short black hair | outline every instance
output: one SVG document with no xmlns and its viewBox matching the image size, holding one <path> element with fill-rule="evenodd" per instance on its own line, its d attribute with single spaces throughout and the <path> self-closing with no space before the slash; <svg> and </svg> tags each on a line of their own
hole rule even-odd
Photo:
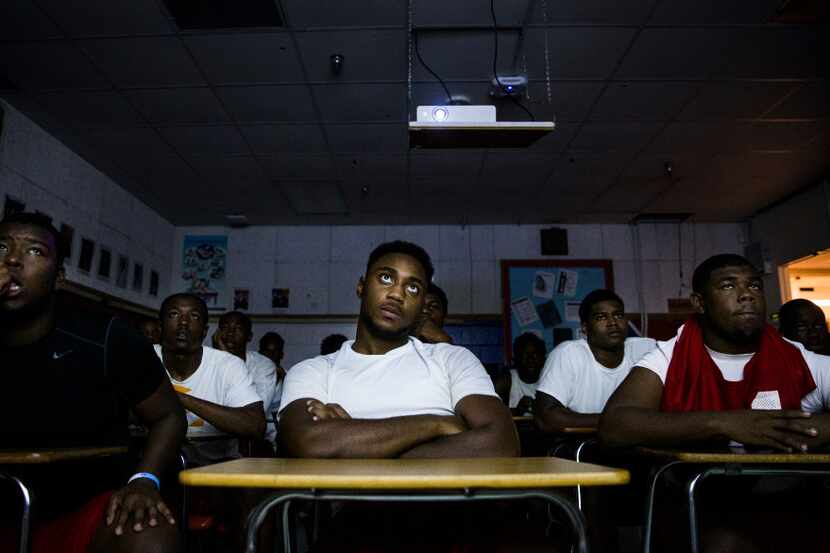
<svg viewBox="0 0 830 553">
<path fill-rule="evenodd" d="M 252 333 L 252 322 L 250 318 L 244 313 L 238 310 L 234 310 L 225 313 L 221 315 L 219 319 L 219 323 L 221 324 L 222 320 L 227 318 L 231 316 L 236 316 L 240 317 L 244 324 L 248 333 Z"/>
<path fill-rule="evenodd" d="M 448 299 L 446 294 L 443 289 L 434 283 L 430 282 L 428 286 L 426 294 L 432 294 L 437 296 L 442 306 L 442 310 L 445 315 L 448 313 Z"/>
<path fill-rule="evenodd" d="M 171 302 L 178 299 L 190 299 L 196 302 L 199 308 L 199 310 L 206 325 L 208 322 L 208 310 L 207 305 L 203 299 L 197 295 L 190 293 L 175 293 L 164 299 L 159 310 L 159 318 L 163 321 L 165 312 Z"/>
<path fill-rule="evenodd" d="M 796 323 L 795 321 L 797 310 L 808 307 L 821 311 L 820 307 L 807 299 L 799 298 L 788 301 L 781 306 L 778 313 L 779 315 L 779 330 L 783 333 L 794 329 Z"/>
<path fill-rule="evenodd" d="M 546 352 L 547 348 L 545 342 L 537 334 L 530 332 L 524 332 L 514 339 L 513 346 L 513 352 L 515 356 L 520 349 L 523 348 L 532 343 L 536 343 Z"/>
<path fill-rule="evenodd" d="M 580 304 L 579 311 L 579 315 L 581 323 L 588 323 L 590 319 L 592 309 L 595 304 L 607 301 L 615 301 L 619 303 L 624 307 L 624 302 L 614 291 L 607 289 L 596 289 L 587 294 Z"/>
<path fill-rule="evenodd" d="M 273 339 L 277 341 L 280 350 L 284 349 L 285 342 L 281 335 L 273 331 L 269 331 L 263 335 L 260 339 L 259 344 L 261 350 L 264 342 L 269 339 Z"/>
<path fill-rule="evenodd" d="M 68 249 L 60 233 L 54 225 L 50 217 L 42 213 L 22 212 L 6 215 L 1 222 L 0 220 L 0 225 L 9 224 L 27 225 L 36 227 L 46 231 L 52 235 L 56 245 L 56 256 L 58 268 L 62 268 Z"/>
<path fill-rule="evenodd" d="M 320 355 L 326 355 L 338 351 L 344 342 L 345 342 L 349 339 L 341 334 L 332 334 L 327 336 L 321 341 L 320 350 Z"/>
<path fill-rule="evenodd" d="M 369 269 L 378 259 L 389 254 L 402 254 L 410 256 L 416 259 L 422 266 L 426 275 L 426 283 L 430 283 L 434 274 L 434 268 L 429 255 L 422 247 L 410 242 L 398 240 L 381 244 L 372 251 L 367 262 L 366 273 Z"/>
<path fill-rule="evenodd" d="M 748 260 L 742 256 L 735 254 L 719 254 L 710 257 L 702 262 L 694 271 L 692 281 L 692 288 L 694 293 L 702 294 L 710 279 L 713 272 L 724 267 L 749 267 L 757 272 L 757 268 Z"/>
</svg>

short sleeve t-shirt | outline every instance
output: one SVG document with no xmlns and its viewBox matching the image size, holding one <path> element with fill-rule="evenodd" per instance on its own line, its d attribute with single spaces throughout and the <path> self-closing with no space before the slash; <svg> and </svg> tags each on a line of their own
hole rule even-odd
<svg viewBox="0 0 830 553">
<path fill-rule="evenodd" d="M 289 370 L 284 383 L 281 406 L 283 410 L 294 401 L 303 398 L 313 398 L 325 403 L 339 403 L 352 418 L 375 419 L 416 415 L 453 415 L 458 401 L 470 395 L 483 395 L 497 397 L 491 380 L 479 360 L 468 349 L 444 343 L 426 344 L 410 336 L 407 343 L 382 355 L 364 355 L 353 350 L 354 340 L 346 341 L 337 352 L 302 361 Z"/>
<path fill-rule="evenodd" d="M 830 356 L 820 355 L 805 349 L 801 343 L 786 340 L 797 348 L 804 358 L 816 384 L 816 389 L 802 398 L 801 409 L 808 412 L 819 412 L 830 409 Z M 637 365 L 653 371 L 664 385 L 676 341 L 683 329 L 682 326 L 675 337 L 669 340 L 657 342 L 657 347 L 639 361 Z M 751 359 L 755 353 L 741 354 L 725 354 L 706 348 L 715 364 L 721 372 L 725 380 L 735 382 L 742 380 L 744 368 Z"/>
<path fill-rule="evenodd" d="M 227 407 L 241 407 L 262 401 L 256 391 L 244 362 L 234 355 L 203 345 L 202 361 L 196 371 L 182 382 L 169 377 L 175 390 L 203 400 Z M 238 439 L 213 439 L 226 434 L 208 422 L 188 410 L 187 415 L 188 426 L 187 437 L 192 440 L 191 447 L 186 447 L 185 451 L 189 461 L 199 464 L 205 464 L 223 459 L 239 457 Z M 159 359 L 163 359 L 161 347 L 155 344 L 155 351 Z"/>
<path fill-rule="evenodd" d="M 263 402 L 263 406 L 266 416 L 270 415 L 267 411 L 273 400 L 276 389 L 276 366 L 270 359 L 259 353 L 254 351 L 247 351 L 246 356 L 245 365 L 251 378 L 254 387 L 258 395 Z"/>
<path fill-rule="evenodd" d="M 124 445 L 128 443 L 128 410 L 151 396 L 165 380 L 165 371 L 147 340 L 119 319 L 85 316 L 60 318 L 54 330 L 36 343 L 18 347 L 0 347 L 3 382 L 0 393 L 0 447 L 21 449 Z M 109 457 L 98 460 L 88 460 L 74 468 L 73 477 L 67 478 L 64 466 L 19 467 L 37 498 L 39 516 L 46 518 L 75 508 L 98 493 L 122 486 L 134 467 L 134 460 L 121 457 Z"/>
<path fill-rule="evenodd" d="M 511 383 L 508 401 L 508 407 L 512 409 L 516 408 L 523 397 L 528 397 L 535 398 L 538 382 L 530 383 L 524 382 L 519 375 L 517 369 L 511 369 L 510 372 Z"/>
<path fill-rule="evenodd" d="M 632 368 L 644 355 L 655 347 L 656 342 L 649 338 L 627 338 L 625 342 L 624 358 L 616 368 L 605 367 L 595 359 L 586 339 L 567 341 L 556 347 L 547 358 L 537 389 L 553 397 L 567 408 L 575 412 L 588 414 L 601 413 L 607 401 Z"/>
</svg>

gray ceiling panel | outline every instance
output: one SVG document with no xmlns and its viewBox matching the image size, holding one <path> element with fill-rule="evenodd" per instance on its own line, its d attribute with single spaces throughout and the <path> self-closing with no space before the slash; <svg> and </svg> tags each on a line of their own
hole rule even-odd
<svg viewBox="0 0 830 553">
<path fill-rule="evenodd" d="M 383 81 L 405 81 L 407 77 L 407 52 L 406 31 L 402 30 L 368 30 L 346 31 L 306 32 L 296 34 L 303 62 L 308 72 L 309 79 L 314 82 Z M 330 57 L 336 53 L 344 57 L 341 73 L 335 74 L 332 70 Z"/>
<path fill-rule="evenodd" d="M 282 4 L 288 22 L 292 27 L 297 29 L 327 27 L 347 27 L 402 26 L 406 25 L 406 2 L 390 2 L 386 0 L 353 0 L 349 2 L 333 2 L 326 0 L 282 0 Z"/>
<path fill-rule="evenodd" d="M 125 94 L 130 100 L 144 115 L 150 122 L 165 124 L 206 124 L 227 122 L 229 119 L 213 92 L 208 87 L 194 88 L 180 88 L 142 89 L 126 90 Z"/>
<path fill-rule="evenodd" d="M 730 38 L 729 31 L 721 28 L 646 28 L 636 40 L 632 48 L 623 61 L 616 78 L 623 79 L 667 79 L 686 80 L 705 79 L 716 73 L 724 62 L 722 53 L 730 47 Z"/>
<path fill-rule="evenodd" d="M 333 181 L 292 181 L 280 181 L 278 184 L 287 198 L 293 210 L 298 214 L 306 215 L 323 214 L 341 214 L 346 212 L 346 205 L 337 183 Z"/>
<path fill-rule="evenodd" d="M 402 154 L 358 154 L 338 156 L 336 162 L 339 175 L 345 179 L 362 179 L 383 176 L 406 176 L 406 155 Z"/>
<path fill-rule="evenodd" d="M 678 120 L 701 120 L 755 118 L 759 117 L 786 95 L 795 85 L 788 82 L 745 82 L 711 82 L 702 85 L 700 92 L 693 100 L 689 102 L 678 116 Z"/>
<path fill-rule="evenodd" d="M 64 119 L 66 123 L 77 128 L 139 126 L 145 123 L 140 115 L 122 95 L 110 90 L 88 91 L 69 90 L 65 91 L 44 93 L 36 96 L 36 100 L 52 113 Z"/>
<path fill-rule="evenodd" d="M 390 122 L 394 121 L 403 122 L 408 120 L 406 109 L 406 84 L 332 84 L 330 85 L 317 85 L 313 87 L 313 92 L 321 109 L 321 114 L 323 121 Z"/>
<path fill-rule="evenodd" d="M 169 20 L 162 13 L 157 2 L 153 0 L 131 0 L 127 2 L 120 2 L 109 0 L 74 0 L 70 2 L 63 0 L 38 0 L 38 4 L 71 36 L 115 36 L 168 33 L 174 30 Z"/>
<path fill-rule="evenodd" d="M 302 72 L 289 34 L 284 32 L 277 33 L 248 33 L 216 34 L 185 36 L 184 40 L 194 57 L 199 67 L 204 71 L 207 78 L 213 85 L 256 83 L 302 82 Z"/>
<path fill-rule="evenodd" d="M 771 118 L 813 118 L 817 117 L 826 118 L 830 115 L 830 80 L 801 84 L 796 91 L 779 105 L 764 116 Z"/>
<path fill-rule="evenodd" d="M 613 123 L 599 122 L 589 122 L 582 127 L 572 143 L 573 148 L 584 150 L 609 151 L 618 150 L 637 150 L 643 147 L 660 129 L 660 123 L 637 122 L 617 122 Z"/>
<path fill-rule="evenodd" d="M 462 2 L 448 2 L 441 0 L 412 0 L 412 7 L 415 26 L 447 27 L 456 26 L 492 26 L 492 19 L 489 2 L 466 3 Z M 525 18 L 528 9 L 529 0 L 514 0 L 509 2 L 501 1 L 494 2 L 497 23 L 501 26 L 512 25 L 520 25 Z"/>
<path fill-rule="evenodd" d="M 440 151 L 427 151 L 413 152 L 410 156 L 410 174 L 416 177 L 439 176 L 456 176 L 477 177 L 481 171 L 484 155 L 484 150 L 465 150 L 457 152 L 448 152 Z"/>
<path fill-rule="evenodd" d="M 174 37 L 140 37 L 142 38 L 89 39 L 78 41 L 79 46 L 88 52 L 94 60 L 113 81 L 116 85 L 124 87 L 177 86 L 197 86 L 205 83 L 180 41 Z"/>
<path fill-rule="evenodd" d="M 320 127 L 316 125 L 249 125 L 240 127 L 243 134 L 253 149 L 254 153 L 267 155 L 285 152 L 326 152 L 326 145 Z"/>
<path fill-rule="evenodd" d="M 33 90 L 43 90 L 69 88 L 101 88 L 109 86 L 109 82 L 77 48 L 70 41 L 52 41 L 39 43 L 14 43 L 0 44 L 0 67 L 10 81 L 19 88 Z"/>
<path fill-rule="evenodd" d="M 281 86 L 255 86 L 219 87 L 215 91 L 236 121 L 243 122 L 300 121 L 315 121 L 316 117 L 311 99 L 306 85 L 283 85 Z"/>
<path fill-rule="evenodd" d="M 228 156 L 250 153 L 239 131 L 234 126 L 201 126 L 199 127 L 169 127 L 160 129 L 161 132 L 177 151 L 186 156 L 205 155 Z"/>
<path fill-rule="evenodd" d="M 643 82 L 616 82 L 610 84 L 590 114 L 590 119 L 594 121 L 667 121 L 673 119 L 683 106 L 697 91 L 699 85 L 691 83 Z"/>
<path fill-rule="evenodd" d="M 620 59 L 635 32 L 635 28 L 613 27 L 554 27 L 550 28 L 532 28 L 528 31 L 526 44 L 524 49 L 529 79 L 541 80 L 546 77 L 546 65 L 549 65 L 549 73 L 553 79 L 605 79 L 610 77 L 612 71 Z M 547 61 L 545 55 L 546 47 L 545 36 L 547 36 Z"/>
<path fill-rule="evenodd" d="M 768 22 L 782 4 L 782 0 L 733 0 L 726 2 L 719 0 L 698 0 L 691 2 L 684 0 L 664 0 L 659 2 L 650 23 L 656 25 L 667 24 L 690 25 L 756 24 Z"/>
<path fill-rule="evenodd" d="M 793 27 L 772 27 L 770 28 L 756 28 L 721 30 L 719 34 L 728 37 L 727 47 L 720 52 L 722 63 L 714 74 L 715 77 L 731 78 L 807 78 L 830 77 L 830 65 L 820 51 L 828 45 L 825 37 L 818 29 Z"/>
<path fill-rule="evenodd" d="M 203 181 L 221 186 L 226 186 L 230 188 L 237 187 L 254 190 L 266 186 L 268 181 L 256 158 L 249 156 L 222 156 L 210 155 L 208 156 L 194 156 L 188 160 L 198 173 Z"/>
<path fill-rule="evenodd" d="M 405 125 L 357 124 L 353 125 L 327 125 L 327 131 L 332 149 L 337 154 L 357 152 L 367 153 L 376 152 L 404 152 L 408 147 L 408 131 Z"/>
<path fill-rule="evenodd" d="M 284 154 L 275 156 L 260 156 L 259 161 L 271 179 L 311 179 L 320 180 L 331 179 L 335 177 L 334 165 L 330 157 L 326 155 Z"/>
<path fill-rule="evenodd" d="M 0 19 L 0 35 L 5 40 L 39 40 L 55 38 L 62 38 L 63 34 L 47 15 L 40 10 L 31 0 L 4 0 L 3 7 L 3 15 Z"/>
</svg>

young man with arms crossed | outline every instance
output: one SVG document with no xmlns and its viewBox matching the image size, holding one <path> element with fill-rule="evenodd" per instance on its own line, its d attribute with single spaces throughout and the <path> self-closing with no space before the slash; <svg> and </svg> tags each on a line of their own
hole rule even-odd
<svg viewBox="0 0 830 553">
<path fill-rule="evenodd" d="M 830 415 L 822 412 L 830 405 L 830 357 L 817 355 L 783 338 L 766 321 L 766 308 L 761 276 L 745 258 L 725 253 L 705 260 L 694 272 L 691 300 L 695 313 L 673 339 L 659 343 L 655 349 L 640 360 L 607 403 L 600 424 L 600 437 L 608 446 L 645 446 L 675 448 L 722 448 L 731 443 L 788 452 L 813 451 L 830 444 Z M 821 525 L 813 510 L 803 508 L 807 497 L 768 498 L 754 497 L 743 490 L 736 493 L 726 480 L 711 492 L 718 494 L 704 503 L 702 514 L 713 519 L 703 521 L 702 528 L 711 530 L 715 524 L 723 526 L 702 536 L 704 550 L 751 552 L 770 546 L 777 551 L 826 551 L 826 541 L 818 535 Z M 784 523 L 781 512 L 770 518 L 780 504 L 786 513 L 797 509 L 797 518 Z"/>
<path fill-rule="evenodd" d="M 110 493 L 120 468 L 116 459 L 95 460 L 74 466 L 71 473 L 62 472 L 61 467 L 39 466 L 23 479 L 33 486 L 36 512 L 33 552 L 167 552 L 180 550 L 176 520 L 159 494 L 158 477 L 174 463 L 185 429 L 184 413 L 161 366 L 146 340 L 114 318 L 99 325 L 88 317 L 82 319 L 56 310 L 56 287 L 63 279 L 63 253 L 58 232 L 44 216 L 24 213 L 8 217 L 0 223 L 0 357 L 4 371 L 4 382 L 0 396 L 0 438 L 4 448 L 50 448 L 117 445 L 127 445 L 127 409 L 131 409 L 149 430 L 141 461 L 126 486 Z M 0 534 L 0 550 L 12 550 L 4 534 Z"/>
<path fill-rule="evenodd" d="M 467 349 L 443 343 L 426 344 L 409 335 L 423 308 L 425 293 L 433 273 L 431 261 L 425 251 L 414 244 L 399 241 L 380 245 L 370 255 L 365 275 L 357 282 L 357 295 L 362 301 L 355 340 L 346 341 L 338 352 L 304 361 L 294 366 L 286 377 L 280 423 L 282 443 L 290 456 L 318 458 L 362 458 L 493 457 L 516 456 L 519 451 L 517 435 L 509 412 L 495 393 L 491 381 L 480 362 Z M 381 532 L 384 525 L 373 523 L 363 538 L 370 540 Z M 358 520 L 366 514 L 381 516 L 377 510 L 362 512 Z M 405 539 L 393 532 L 398 541 Z M 385 505 L 381 513 L 390 511 Z"/>
</svg>

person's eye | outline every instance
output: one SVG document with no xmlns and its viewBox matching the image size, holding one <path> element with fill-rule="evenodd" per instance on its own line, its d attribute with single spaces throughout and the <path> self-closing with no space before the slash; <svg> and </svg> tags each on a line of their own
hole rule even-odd
<svg viewBox="0 0 830 553">
<path fill-rule="evenodd" d="M 720 288 L 723 290 L 726 290 L 731 289 L 735 287 L 733 283 L 723 283 Z"/>
<path fill-rule="evenodd" d="M 28 252 L 33 254 L 36 255 L 40 256 L 44 255 L 44 250 L 39 247 L 35 246 L 29 248 Z"/>
<path fill-rule="evenodd" d="M 613 315 L 616 320 L 620 320 L 624 319 L 624 314 L 622 313 L 617 313 Z"/>
<path fill-rule="evenodd" d="M 407 287 L 407 291 L 412 294 L 417 296 L 420 292 L 420 288 L 418 285 L 414 284 L 409 284 Z M 433 309 L 432 305 L 429 309 Z"/>
<path fill-rule="evenodd" d="M 381 283 L 387 284 L 391 284 L 393 281 L 392 276 L 388 273 L 381 273 L 377 276 Z"/>
<path fill-rule="evenodd" d="M 760 282 L 754 282 L 749 285 L 750 288 L 758 290 L 761 289 L 762 286 Z"/>
<path fill-rule="evenodd" d="M 602 321 L 606 319 L 606 316 L 603 314 L 598 314 L 600 315 L 595 315 L 594 318 L 595 321 Z"/>
<path fill-rule="evenodd" d="M 8 250 L 8 247 L 4 244 L 0 243 L 0 252 L 4 252 Z"/>
</svg>

